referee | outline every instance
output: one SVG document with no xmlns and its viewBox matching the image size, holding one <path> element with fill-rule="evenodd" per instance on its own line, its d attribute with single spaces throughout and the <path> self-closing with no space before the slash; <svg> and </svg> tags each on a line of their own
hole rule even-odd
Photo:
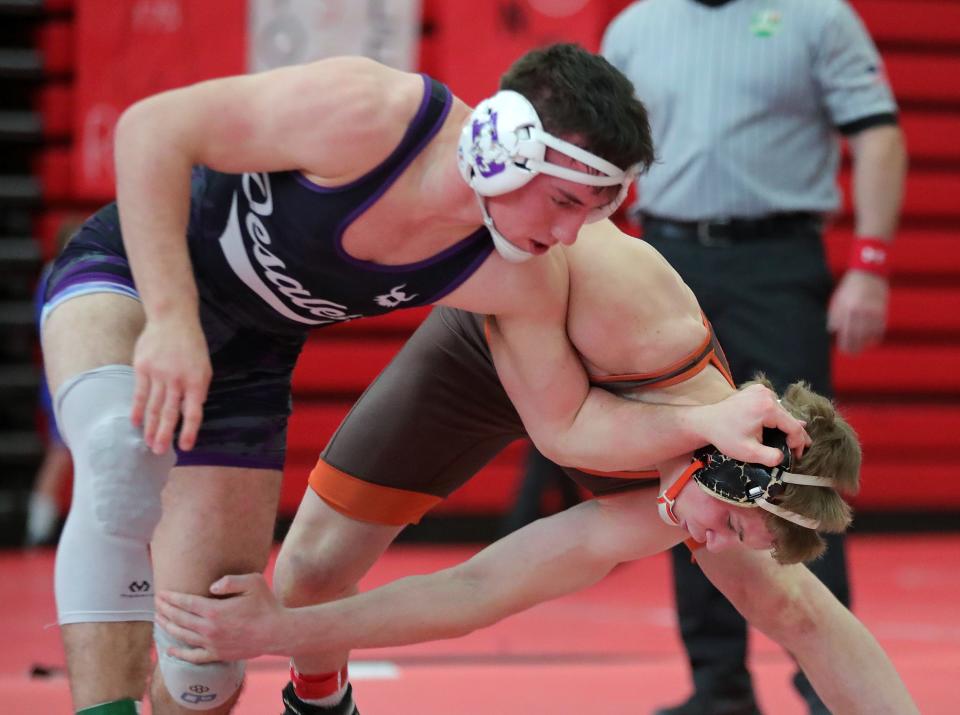
<svg viewBox="0 0 960 715">
<path fill-rule="evenodd" d="M 830 335 L 843 352 L 856 353 L 880 341 L 885 329 L 888 298 L 888 249 L 896 228 L 904 182 L 906 155 L 895 103 L 876 48 L 856 14 L 843 0 L 643 0 L 628 7 L 608 26 L 602 53 L 631 79 L 648 106 L 659 161 L 638 181 L 638 201 L 631 212 L 642 224 L 644 238 L 661 251 L 693 289 L 714 326 L 738 383 L 763 370 L 780 392 L 792 381 L 804 379 L 819 393 L 831 396 Z M 685 703 L 656 711 L 658 715 L 746 715 L 759 713 L 746 663 L 746 627 L 742 618 L 702 574 L 683 547 L 673 551 L 676 598 L 680 628 L 692 669 L 694 692 Z M 834 287 L 822 246 L 823 221 L 841 205 L 836 183 L 840 135 L 849 142 L 853 157 L 853 197 L 856 235 L 847 271 Z M 828 553 L 811 568 L 844 604 L 850 605 L 843 540 L 828 536 Z M 793 682 L 813 713 L 829 713 L 800 672 Z"/>
</svg>

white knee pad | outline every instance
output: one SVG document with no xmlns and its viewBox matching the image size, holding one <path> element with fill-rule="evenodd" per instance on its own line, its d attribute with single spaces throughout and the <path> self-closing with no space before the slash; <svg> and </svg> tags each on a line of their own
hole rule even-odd
<svg viewBox="0 0 960 715">
<path fill-rule="evenodd" d="M 130 416 L 135 375 L 129 366 L 113 365 L 82 373 L 59 388 L 55 403 L 58 425 L 74 460 L 74 481 L 72 506 L 56 553 L 55 588 L 60 623 L 153 620 L 153 576 L 147 547 L 161 515 L 160 495 L 176 457 L 172 450 L 161 456 L 154 455 L 144 444 L 141 430 L 131 425 Z"/>
<path fill-rule="evenodd" d="M 207 710 L 223 705 L 240 687 L 243 681 L 245 666 L 245 662 L 218 662 L 200 665 L 193 664 L 166 654 L 167 649 L 173 646 L 185 646 L 158 626 L 154 626 L 154 633 L 159 667 L 167 690 L 178 704 L 183 707 L 196 710 Z"/>
</svg>

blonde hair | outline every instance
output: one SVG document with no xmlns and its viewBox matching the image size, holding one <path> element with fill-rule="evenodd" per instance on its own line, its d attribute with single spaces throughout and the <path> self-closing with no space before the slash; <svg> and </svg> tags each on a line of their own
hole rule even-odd
<svg viewBox="0 0 960 715">
<path fill-rule="evenodd" d="M 783 494 L 775 499 L 775 503 L 792 512 L 818 520 L 820 525 L 818 530 L 809 529 L 772 514 L 767 514 L 767 526 L 774 538 L 774 556 L 781 564 L 811 561 L 824 553 L 826 544 L 819 532 L 843 533 L 852 521 L 852 510 L 840 495 L 858 492 L 861 461 L 861 447 L 856 433 L 840 414 L 832 401 L 812 391 L 806 382 L 795 382 L 788 387 L 780 399 L 783 407 L 795 417 L 806 422 L 806 430 L 813 442 L 791 468 L 793 472 L 820 476 L 833 480 L 833 488 L 788 484 Z M 760 374 L 743 386 L 759 383 L 774 389 L 764 375 Z"/>
</svg>

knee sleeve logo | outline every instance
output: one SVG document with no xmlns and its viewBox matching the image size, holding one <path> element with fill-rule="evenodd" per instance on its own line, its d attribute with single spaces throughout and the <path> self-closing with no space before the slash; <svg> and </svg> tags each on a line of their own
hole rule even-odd
<svg viewBox="0 0 960 715">
<path fill-rule="evenodd" d="M 217 693 L 211 693 L 210 688 L 201 684 L 195 684 L 188 687 L 180 696 L 181 700 L 192 705 L 214 701 L 218 697 Z"/>
<path fill-rule="evenodd" d="M 150 583 L 146 579 L 141 581 L 134 581 L 129 584 L 128 591 L 132 594 L 144 594 L 149 592 L 151 587 Z"/>
</svg>

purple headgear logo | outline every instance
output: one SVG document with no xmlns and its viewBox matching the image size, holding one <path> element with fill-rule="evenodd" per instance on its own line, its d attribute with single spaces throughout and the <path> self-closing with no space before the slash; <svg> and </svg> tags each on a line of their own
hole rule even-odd
<svg viewBox="0 0 960 715">
<path fill-rule="evenodd" d="M 471 150 L 477 170 L 482 177 L 487 178 L 497 175 L 503 171 L 509 158 L 505 149 L 500 143 L 496 127 L 498 114 L 494 111 L 490 111 L 486 118 L 472 120 L 472 139 Z"/>
</svg>

